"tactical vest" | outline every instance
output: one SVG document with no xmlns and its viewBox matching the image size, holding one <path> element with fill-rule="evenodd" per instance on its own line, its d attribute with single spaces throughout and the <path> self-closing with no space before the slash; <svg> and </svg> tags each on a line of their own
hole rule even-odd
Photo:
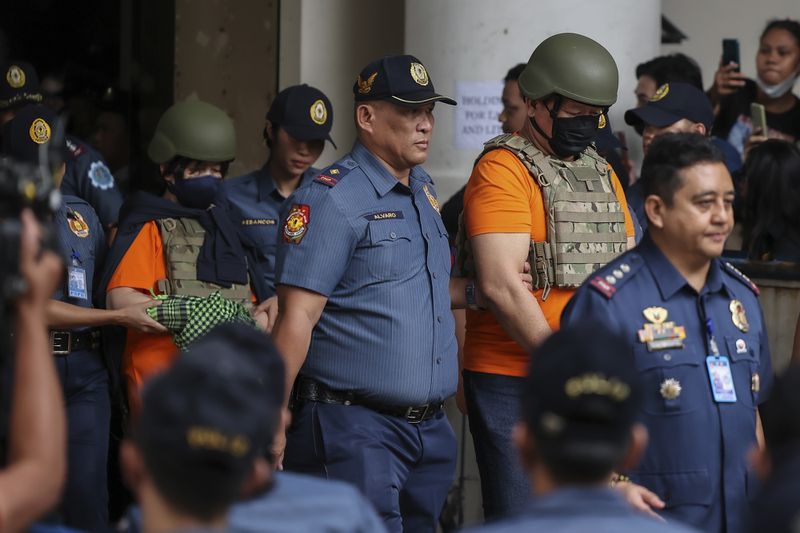
<svg viewBox="0 0 800 533">
<path fill-rule="evenodd" d="M 488 152 L 497 149 L 506 149 L 518 157 L 528 170 L 532 178 L 541 189 L 547 226 L 547 239 L 541 242 L 530 241 L 528 261 L 531 265 L 534 289 L 543 289 L 542 300 L 547 298 L 552 287 L 576 288 L 593 272 L 625 251 L 627 242 L 624 213 L 613 189 L 607 162 L 590 146 L 572 162 L 566 162 L 546 155 L 525 139 L 517 135 L 504 134 L 487 141 L 478 160 Z M 459 219 L 458 254 L 456 265 L 457 276 L 474 277 L 474 266 L 462 214 Z"/>
<path fill-rule="evenodd" d="M 213 283 L 204 282 L 197 279 L 197 263 L 199 254 L 205 238 L 205 230 L 197 220 L 190 218 L 165 218 L 157 221 L 162 238 L 166 261 L 167 279 L 158 280 L 157 286 L 161 294 L 207 297 L 216 292 L 220 293 L 223 297 L 240 303 L 249 308 L 251 304 L 251 294 L 249 285 L 240 285 L 234 284 L 229 288 L 225 288 Z"/>
</svg>

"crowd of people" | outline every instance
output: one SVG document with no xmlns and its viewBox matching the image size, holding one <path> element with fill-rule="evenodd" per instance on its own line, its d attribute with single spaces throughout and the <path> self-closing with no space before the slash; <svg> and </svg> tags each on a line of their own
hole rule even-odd
<svg viewBox="0 0 800 533">
<path fill-rule="evenodd" d="M 657 57 L 636 68 L 637 107 L 624 112 L 624 121 L 640 134 L 645 157 L 639 172 L 633 168 L 607 117 L 623 86 L 615 60 L 603 45 L 581 34 L 561 33 L 546 38 L 504 78 L 501 136 L 487 140 L 463 188 L 445 204 L 424 168 L 440 107 L 458 103 L 437 90 L 422 60 L 407 54 L 370 61 L 356 76 L 353 89 L 356 138 L 348 154 L 324 169 L 314 167 L 331 138 L 334 108 L 322 90 L 303 84 L 282 89 L 268 107 L 263 135 L 269 153 L 265 166 L 238 177 L 226 176 L 236 153 L 236 126 L 224 110 L 196 99 L 177 102 L 162 114 L 146 150 L 159 190 L 134 190 L 125 130 L 109 96 L 92 140 L 66 135 L 57 111 L 44 98 L 33 64 L 17 60 L 0 71 L 1 156 L 51 180 L 62 195 L 46 219 L 22 208 L 19 262 L 23 293 L 10 302 L 9 401 L 0 484 L 0 528 L 38 531 L 436 531 L 456 472 L 457 442 L 443 405 L 451 396 L 468 419 L 479 470 L 485 524 L 478 531 L 790 531 L 800 518 L 796 471 L 800 462 L 800 374 L 795 366 L 776 378 L 757 286 L 722 256 L 797 263 L 800 247 L 795 200 L 800 200 L 800 100 L 791 91 L 800 72 L 800 23 L 789 19 L 770 21 L 760 37 L 756 81 L 743 77 L 737 64 L 721 64 L 707 92 L 697 64 L 683 53 Z M 752 126 L 750 104 L 764 105 L 767 130 Z"/>
</svg>

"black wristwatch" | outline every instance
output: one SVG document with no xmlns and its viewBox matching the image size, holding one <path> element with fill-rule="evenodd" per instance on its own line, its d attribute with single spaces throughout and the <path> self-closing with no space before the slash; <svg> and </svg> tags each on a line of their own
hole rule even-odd
<svg viewBox="0 0 800 533">
<path fill-rule="evenodd" d="M 475 279 L 470 279 L 465 287 L 465 298 L 467 307 L 473 310 L 479 310 L 481 309 L 477 304 L 475 288 Z"/>
</svg>

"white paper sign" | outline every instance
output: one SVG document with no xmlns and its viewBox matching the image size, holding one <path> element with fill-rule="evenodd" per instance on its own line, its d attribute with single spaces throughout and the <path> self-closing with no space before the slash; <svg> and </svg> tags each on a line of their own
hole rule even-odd
<svg viewBox="0 0 800 533">
<path fill-rule="evenodd" d="M 501 124 L 498 120 L 498 116 L 502 110 L 502 102 L 501 97 L 503 86 L 503 82 L 499 80 L 491 81 L 465 81 L 457 82 L 457 96 L 455 142 L 457 149 L 481 149 L 486 141 L 503 133 Z"/>
</svg>

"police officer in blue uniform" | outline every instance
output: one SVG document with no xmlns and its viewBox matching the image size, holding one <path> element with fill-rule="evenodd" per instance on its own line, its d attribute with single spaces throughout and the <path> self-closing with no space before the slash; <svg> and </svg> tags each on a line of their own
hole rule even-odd
<svg viewBox="0 0 800 533">
<path fill-rule="evenodd" d="M 312 166 L 320 156 L 326 139 L 336 148 L 330 136 L 333 120 L 333 109 L 328 98 L 318 89 L 304 84 L 288 87 L 280 92 L 271 105 L 266 117 L 264 137 L 270 152 L 269 158 L 262 168 L 241 176 L 225 180 L 215 203 L 219 205 L 229 204 L 240 218 L 243 233 L 253 241 L 257 248 L 260 265 L 269 288 L 269 297 L 275 297 L 275 250 L 280 237 L 279 222 L 281 210 L 287 198 L 299 187 L 311 180 L 320 171 Z"/>
<path fill-rule="evenodd" d="M 86 143 L 71 135 L 66 135 L 67 152 L 65 157 L 66 169 L 61 185 L 61 194 L 75 196 L 87 201 L 99 216 L 104 228 L 109 229 L 116 225 L 119 211 L 123 201 L 122 196 L 109 169 L 99 153 Z M 42 99 L 38 76 L 32 65 L 24 61 L 7 63 L 0 71 L 0 124 L 12 119 L 18 110 L 28 105 L 41 103 Z"/>
<path fill-rule="evenodd" d="M 626 339 L 597 323 L 586 322 L 579 325 L 565 328 L 550 336 L 535 353 L 521 395 L 521 418 L 514 431 L 514 441 L 530 481 L 534 497 L 520 514 L 475 530 L 484 533 L 539 531 L 551 533 L 568 532 L 588 532 L 687 533 L 692 530 L 675 523 L 667 524 L 632 508 L 618 492 L 608 486 L 613 471 L 635 465 L 647 445 L 647 431 L 637 419 L 642 399 L 642 386 Z"/>
<path fill-rule="evenodd" d="M 94 275 L 106 252 L 103 226 L 91 206 L 85 200 L 65 194 L 53 221 L 56 240 L 66 266 L 63 286 L 56 292 L 47 310 L 53 353 L 64 393 L 68 420 L 68 477 L 59 514 L 65 525 L 89 531 L 105 530 L 108 526 L 106 465 L 107 461 L 110 415 L 109 376 L 100 348 L 97 326 L 112 324 L 164 331 L 163 327 L 150 319 L 143 310 L 151 304 L 115 311 L 92 308 Z M 19 110 L 13 119 L 3 126 L 3 153 L 18 161 L 39 166 L 63 155 L 66 145 L 56 146 L 54 136 L 58 119 L 50 109 L 40 105 L 30 105 Z M 57 182 L 64 173 L 62 164 L 53 170 Z"/>
<path fill-rule="evenodd" d="M 419 59 L 406 55 L 381 58 L 364 67 L 354 85 L 357 140 L 350 153 L 294 193 L 285 206 L 277 256 L 276 279 L 280 311 L 272 337 L 286 361 L 289 381 L 294 382 L 295 416 L 286 447 L 284 467 L 350 482 L 360 488 L 381 515 L 390 531 L 433 532 L 454 476 L 456 449 L 455 437 L 442 409 L 442 402 L 456 392 L 457 358 L 449 290 L 450 258 L 447 233 L 438 211 L 439 203 L 431 179 L 420 166 L 426 160 L 434 123 L 433 108 L 437 101 L 455 106 L 455 101 L 436 92 L 427 71 Z M 283 445 L 275 442 L 279 460 Z"/>
<path fill-rule="evenodd" d="M 598 271 L 578 291 L 562 315 L 562 325 L 577 327 L 588 319 L 601 320 L 605 328 L 624 335 L 644 385 L 644 398 L 640 415 L 650 434 L 650 445 L 638 467 L 622 473 L 632 479 L 619 484 L 633 504 L 652 508 L 668 520 L 679 520 L 709 532 L 742 532 L 754 477 L 748 472 L 746 456 L 760 432 L 757 407 L 766 398 L 772 378 L 769 346 L 756 286 L 731 266 L 718 258 L 733 225 L 732 205 L 735 191 L 721 152 L 702 135 L 682 133 L 661 136 L 652 142 L 642 168 L 642 183 L 649 226 L 642 243 Z"/>
</svg>

